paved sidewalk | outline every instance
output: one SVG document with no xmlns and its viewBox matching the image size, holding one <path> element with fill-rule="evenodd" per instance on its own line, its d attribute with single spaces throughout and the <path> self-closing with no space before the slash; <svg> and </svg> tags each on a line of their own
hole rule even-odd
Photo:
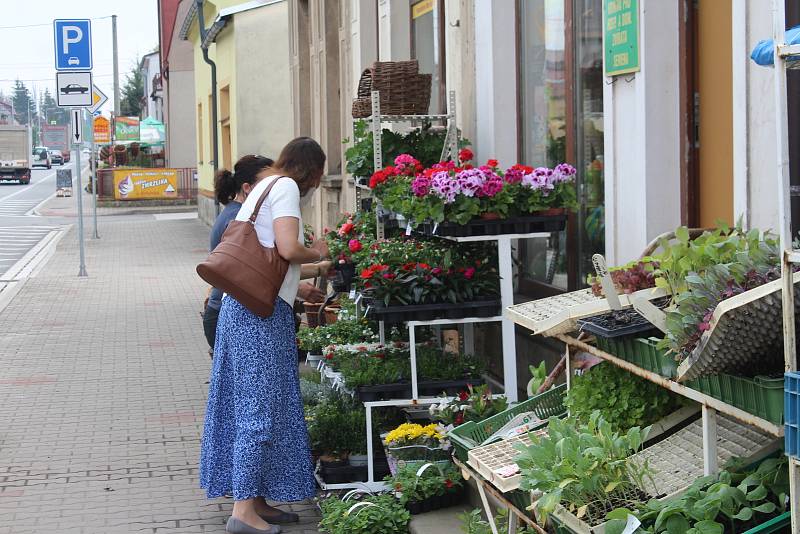
<svg viewBox="0 0 800 534">
<path fill-rule="evenodd" d="M 105 221 L 101 240 L 86 240 L 88 278 L 77 279 L 78 257 L 75 228 L 62 239 L 54 256 L 37 277 L 29 280 L 0 317 L 0 534 L 90 533 L 222 533 L 231 507 L 230 499 L 206 500 L 197 483 L 197 465 L 210 363 L 198 313 L 206 290 L 193 268 L 205 256 L 208 229 L 196 220 L 157 221 L 148 217 L 133 221 Z M 283 529 L 288 533 L 316 533 L 316 510 L 312 502 L 290 505 L 304 517 L 301 525 Z"/>
<path fill-rule="evenodd" d="M 133 205 L 129 206 L 109 207 L 97 207 L 98 217 L 121 215 L 156 213 L 187 212 L 196 211 L 196 207 L 188 205 L 142 206 Z M 36 208 L 35 214 L 44 217 L 77 217 L 77 203 L 75 197 L 61 197 L 53 196 Z M 94 212 L 94 196 L 83 189 L 83 211 L 84 219 L 90 222 Z M 73 189 L 73 195 L 77 195 L 77 189 Z M 84 176 L 84 187 L 88 176 Z"/>
</svg>

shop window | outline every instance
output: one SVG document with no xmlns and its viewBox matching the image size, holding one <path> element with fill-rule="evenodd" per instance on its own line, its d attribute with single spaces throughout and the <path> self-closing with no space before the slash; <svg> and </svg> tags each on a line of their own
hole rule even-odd
<svg viewBox="0 0 800 534">
<path fill-rule="evenodd" d="M 430 113 L 446 113 L 447 104 L 445 82 L 444 15 L 444 0 L 411 0 L 411 57 L 419 62 L 420 73 L 431 74 L 432 78 Z"/>
<path fill-rule="evenodd" d="M 587 274 L 591 272 L 591 255 L 604 252 L 603 141 L 602 0 L 546 0 L 539 2 L 518 0 L 519 98 L 520 161 L 531 166 L 554 166 L 564 161 L 576 166 L 580 209 L 570 220 L 567 231 L 541 238 L 521 241 L 516 245 L 518 291 L 526 296 L 535 298 L 583 286 Z"/>
</svg>

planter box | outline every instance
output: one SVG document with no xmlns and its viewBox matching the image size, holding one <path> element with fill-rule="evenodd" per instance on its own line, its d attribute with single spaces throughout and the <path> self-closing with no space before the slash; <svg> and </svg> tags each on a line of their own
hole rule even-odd
<svg viewBox="0 0 800 534">
<path fill-rule="evenodd" d="M 671 356 L 666 354 L 666 351 L 657 348 L 658 338 L 640 338 L 625 336 L 617 338 L 608 338 L 596 337 L 596 343 L 598 348 L 642 368 L 656 373 L 665 378 L 674 379 L 677 373 L 678 362 Z"/>
<path fill-rule="evenodd" d="M 319 467 L 319 475 L 326 484 L 341 484 L 353 482 L 366 482 L 368 478 L 368 466 L 356 466 L 346 465 L 339 467 Z M 381 480 L 390 474 L 388 464 L 385 458 L 374 458 L 374 472 L 375 480 Z"/>
<path fill-rule="evenodd" d="M 473 378 L 475 379 L 452 380 L 440 380 L 420 381 L 418 384 L 418 391 L 420 396 L 437 396 L 444 392 L 447 396 L 454 396 L 463 391 L 467 390 L 469 385 L 476 386 L 483 385 L 485 382 L 483 378 Z"/>
<path fill-rule="evenodd" d="M 450 431 L 448 435 L 453 446 L 456 457 L 465 462 L 468 460 L 468 451 L 481 445 L 484 441 L 516 416 L 525 412 L 532 412 L 543 421 L 552 416 L 562 416 L 566 414 L 566 409 L 563 404 L 566 393 L 566 384 L 562 384 L 543 393 L 535 396 L 491 417 L 479 422 L 467 422 Z"/>
<path fill-rule="evenodd" d="M 454 506 L 461 503 L 465 494 L 463 485 L 458 491 L 444 494 L 444 495 L 432 497 L 421 501 L 407 501 L 405 507 L 413 516 L 418 514 Z"/>
<path fill-rule="evenodd" d="M 783 393 L 784 383 L 784 377 L 773 378 L 761 376 L 749 378 L 723 374 L 719 375 L 705 376 L 686 382 L 686 386 L 714 397 L 745 411 L 779 425 L 783 423 L 784 397 Z"/>
<path fill-rule="evenodd" d="M 355 389 L 356 398 L 361 402 L 410 398 L 411 394 L 411 382 L 405 382 L 399 383 L 365 386 L 357 386 Z"/>
<path fill-rule="evenodd" d="M 468 302 L 427 304 L 419 305 L 398 305 L 386 306 L 379 302 L 372 300 L 369 311 L 369 317 L 374 320 L 396 323 L 410 321 L 423 321 L 441 319 L 459 319 L 467 317 L 494 317 L 500 315 L 501 303 L 500 299 L 487 299 Z"/>
<path fill-rule="evenodd" d="M 440 223 L 437 227 L 434 223 L 423 223 L 416 229 L 427 236 L 466 237 L 509 234 L 556 232 L 566 229 L 567 215 L 563 213 L 555 215 L 535 215 L 515 217 L 503 219 L 474 219 L 464 225 L 447 222 Z"/>
</svg>

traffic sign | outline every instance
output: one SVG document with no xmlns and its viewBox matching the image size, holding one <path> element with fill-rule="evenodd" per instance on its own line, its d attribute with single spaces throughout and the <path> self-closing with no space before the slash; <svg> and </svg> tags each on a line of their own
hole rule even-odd
<svg viewBox="0 0 800 534">
<path fill-rule="evenodd" d="M 72 109 L 72 121 L 71 140 L 74 146 L 83 143 L 83 128 L 82 113 L 83 109 Z"/>
<path fill-rule="evenodd" d="M 54 24 L 54 37 L 56 70 L 69 71 L 83 71 L 92 69 L 91 21 L 87 19 L 55 19 Z"/>
<path fill-rule="evenodd" d="M 61 107 L 88 107 L 92 106 L 93 100 L 92 89 L 93 85 L 91 72 L 56 72 L 56 81 L 57 105 Z"/>
<path fill-rule="evenodd" d="M 92 104 L 90 108 L 89 107 L 89 112 L 93 114 L 99 111 L 100 107 L 108 101 L 108 98 L 100 89 L 93 85 L 92 88 L 93 92 L 92 97 Z"/>
</svg>

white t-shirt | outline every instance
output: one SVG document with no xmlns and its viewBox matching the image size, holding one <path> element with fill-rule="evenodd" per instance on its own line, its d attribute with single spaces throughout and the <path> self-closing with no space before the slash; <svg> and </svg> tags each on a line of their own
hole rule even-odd
<svg viewBox="0 0 800 534">
<path fill-rule="evenodd" d="M 257 183 L 246 199 L 236 217 L 237 221 L 247 221 L 252 213 L 258 200 L 268 186 L 275 180 L 279 180 L 272 189 L 262 205 L 255 222 L 255 229 L 260 242 L 264 246 L 270 248 L 274 247 L 275 236 L 273 228 L 273 220 L 282 217 L 294 217 L 298 219 L 298 242 L 304 246 L 303 225 L 300 208 L 300 193 L 296 182 L 288 177 L 281 176 L 266 178 Z M 296 298 L 300 277 L 300 265 L 291 263 L 278 295 L 291 306 Z"/>
</svg>

